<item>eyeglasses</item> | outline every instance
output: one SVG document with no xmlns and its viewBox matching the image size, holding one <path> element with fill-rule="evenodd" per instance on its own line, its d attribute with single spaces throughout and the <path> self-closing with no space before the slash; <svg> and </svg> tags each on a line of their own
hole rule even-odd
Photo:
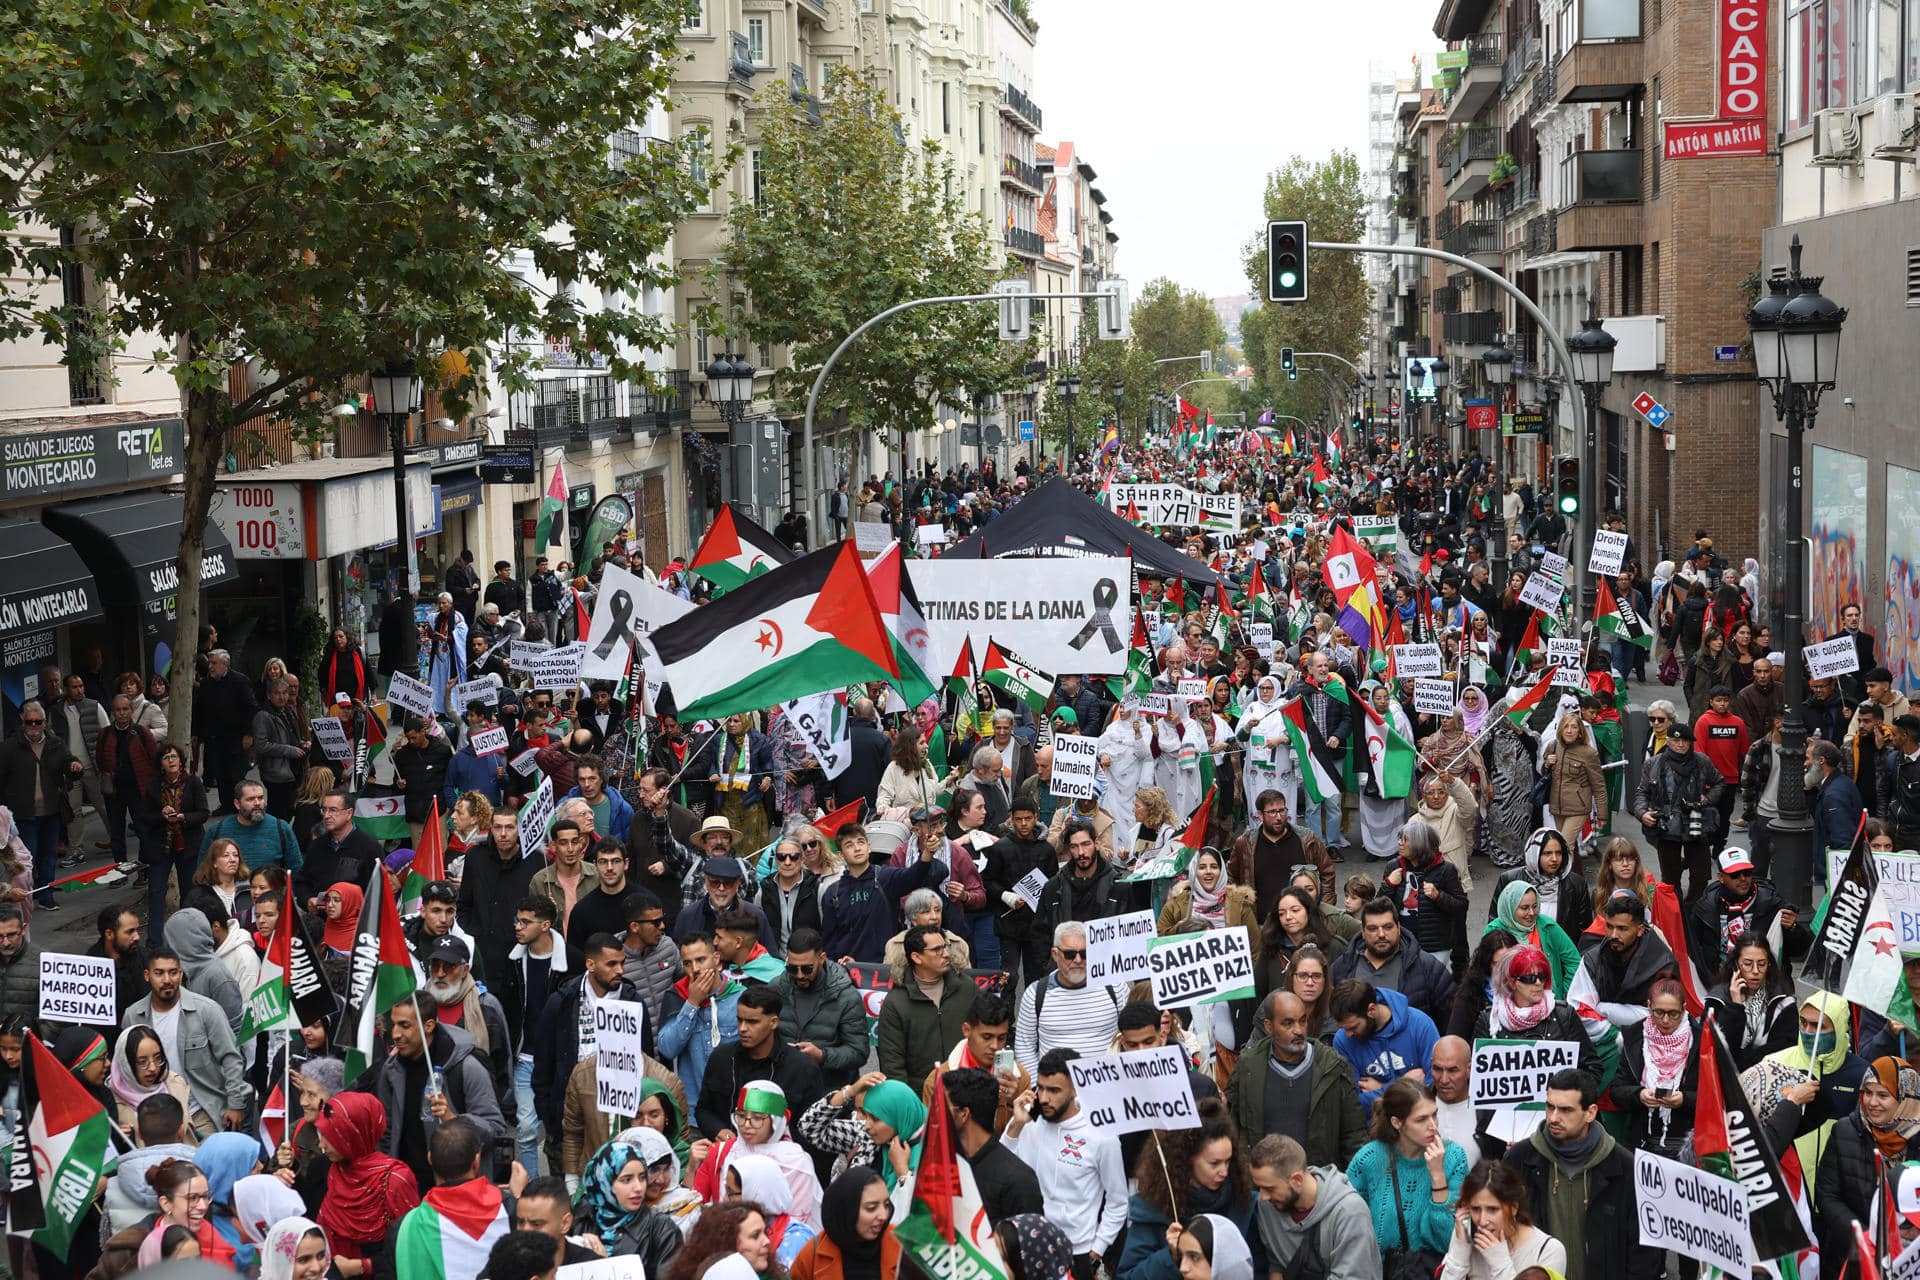
<svg viewBox="0 0 1920 1280">
<path fill-rule="evenodd" d="M 1084 959 L 1087 954 L 1085 948 L 1077 949 L 1056 948 L 1063 959 L 1074 960 Z"/>
<path fill-rule="evenodd" d="M 787 973 L 793 976 L 802 977 L 811 975 L 819 966 L 815 964 L 803 965 L 788 963 L 785 967 Z"/>
<path fill-rule="evenodd" d="M 800 856 L 797 852 L 776 852 L 774 856 L 776 862 L 783 863 L 798 861 Z"/>
<path fill-rule="evenodd" d="M 1529 972 L 1511 975 L 1514 983 L 1523 983 L 1531 985 L 1542 985 L 1547 981 L 1548 975 L 1543 972 Z"/>
<path fill-rule="evenodd" d="M 801 842 L 804 848 L 820 848 L 823 841 L 817 840 L 804 840 Z"/>
<path fill-rule="evenodd" d="M 541 922 L 535 917 L 516 917 L 513 922 L 516 929 L 532 928 Z"/>
<path fill-rule="evenodd" d="M 1683 1017 L 1683 1010 L 1671 1009 L 1649 1009 L 1649 1016 L 1660 1021 L 1675 1021 Z"/>
<path fill-rule="evenodd" d="M 1669 717 L 1662 715 L 1649 715 L 1647 718 L 1650 724 L 1663 724 L 1669 722 Z"/>
</svg>

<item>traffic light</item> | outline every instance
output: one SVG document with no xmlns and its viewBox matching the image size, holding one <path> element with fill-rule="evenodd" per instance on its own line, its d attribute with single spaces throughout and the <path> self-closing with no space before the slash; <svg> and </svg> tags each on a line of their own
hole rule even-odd
<svg viewBox="0 0 1920 1280">
<path fill-rule="evenodd" d="M 1027 296 L 1031 291 L 1030 283 L 1022 278 L 996 281 L 992 290 L 1004 299 L 997 303 L 999 332 L 1001 342 L 1024 343 L 1030 338 L 1031 305 Z"/>
<path fill-rule="evenodd" d="M 1284 371 L 1290 374 L 1294 372 L 1295 365 L 1294 356 L 1294 349 L 1289 346 L 1281 349 L 1281 366 Z"/>
<path fill-rule="evenodd" d="M 1308 242 L 1308 229 L 1306 220 L 1269 222 L 1268 229 L 1269 267 L 1269 300 L 1284 303 L 1304 302 L 1308 295 L 1306 262 Z"/>
<path fill-rule="evenodd" d="M 1096 300 L 1099 337 L 1104 340 L 1127 340 L 1130 336 L 1130 310 L 1128 284 L 1124 279 L 1111 278 L 1101 282 L 1096 289 L 1101 296 Z"/>
<path fill-rule="evenodd" d="M 1557 509 L 1562 516 L 1572 518 L 1579 513 L 1581 502 L 1581 481 L 1579 460 L 1572 456 L 1564 456 L 1555 461 L 1555 489 Z"/>
</svg>

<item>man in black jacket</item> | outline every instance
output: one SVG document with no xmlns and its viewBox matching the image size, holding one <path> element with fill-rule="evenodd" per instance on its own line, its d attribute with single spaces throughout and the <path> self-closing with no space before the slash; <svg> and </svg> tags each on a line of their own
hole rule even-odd
<svg viewBox="0 0 1920 1280">
<path fill-rule="evenodd" d="M 0 802 L 12 811 L 15 828 L 27 846 L 33 865 L 35 885 L 50 886 L 57 872 L 57 852 L 64 820 L 72 810 L 67 787 L 82 775 L 85 766 L 69 752 L 57 735 L 47 732 L 47 711 L 41 702 L 29 700 L 22 705 L 20 731 L 0 745 Z M 42 908 L 58 909 L 54 889 L 44 888 L 35 901 Z"/>
<path fill-rule="evenodd" d="M 1065 856 L 1058 871 L 1043 889 L 1036 912 L 1043 934 L 1050 948 L 1053 928 L 1068 921 L 1084 922 L 1120 914 L 1127 908 L 1116 882 L 1117 876 L 1110 862 L 1099 854 L 1090 825 L 1076 822 L 1068 825 L 1063 840 Z M 1026 977 L 1033 982 L 1045 974 L 1036 963 Z"/>
<path fill-rule="evenodd" d="M 585 973 L 560 985 L 549 997 L 532 1030 L 533 1071 L 531 1083 L 536 1108 L 545 1129 L 548 1154 L 557 1168 L 566 1088 L 573 1067 L 596 1051 L 595 1045 L 582 1037 L 581 1000 L 641 1001 L 639 990 L 624 980 L 624 947 L 618 935 L 601 933 L 590 937 L 583 948 Z M 643 1018 L 643 1050 L 650 1055 L 654 1053 L 654 1020 Z"/>
<path fill-rule="evenodd" d="M 1566 1280 L 1650 1280 L 1660 1274 L 1665 1255 L 1638 1244 L 1633 1154 L 1597 1124 L 1598 1085 L 1586 1073 L 1570 1068 L 1556 1072 L 1547 1082 L 1545 1120 L 1529 1140 L 1510 1146 L 1503 1160 L 1525 1182 L 1533 1224 L 1566 1247 Z"/>
<path fill-rule="evenodd" d="M 981 876 L 1000 942 L 1001 966 L 1012 975 L 1019 972 L 1030 947 L 1038 942 L 1042 956 L 1051 941 L 1050 932 L 1042 929 L 1033 911 L 1013 889 L 1032 872 L 1038 871 L 1049 881 L 1059 870 L 1059 857 L 1039 827 L 1038 800 L 1028 794 L 1019 794 L 1012 800 L 1006 834 L 986 851 Z M 1039 932 L 1049 933 L 1045 939 L 1034 937 Z M 921 813 L 915 813 L 915 823 L 921 822 Z"/>
<path fill-rule="evenodd" d="M 1659 854 L 1661 879 L 1681 892 L 1682 904 L 1690 909 L 1705 889 L 1713 846 L 1727 834 L 1719 828 L 1722 799 L 1729 788 L 1720 771 L 1704 753 L 1695 750 L 1691 725 L 1675 724 L 1669 728 L 1666 749 L 1658 754 L 1645 771 L 1632 811 L 1640 819 Z M 1683 877 L 1690 882 L 1687 889 L 1681 889 Z"/>
<path fill-rule="evenodd" d="M 459 923 L 477 942 L 481 977 L 496 984 L 509 967 L 508 956 L 514 945 L 513 921 L 516 907 L 528 895 L 533 877 L 545 864 L 545 858 L 523 848 L 517 815 L 504 808 L 494 811 L 488 838 L 474 843 L 467 851 L 457 902 Z"/>
<path fill-rule="evenodd" d="M 851 756 L 848 765 L 833 782 L 836 804 L 843 805 L 857 799 L 864 800 L 869 810 L 874 806 L 880 781 L 888 765 L 891 748 L 890 740 L 880 728 L 873 701 L 866 697 L 855 698 L 850 707 L 848 729 Z"/>
<path fill-rule="evenodd" d="M 495 605 L 503 617 L 518 612 L 524 613 L 526 608 L 524 586 L 512 579 L 512 564 L 505 559 L 494 563 L 494 576 L 485 589 L 484 602 Z"/>
<path fill-rule="evenodd" d="M 1443 1025 L 1451 1009 L 1456 984 L 1446 964 L 1424 951 L 1412 933 L 1402 928 L 1398 908 L 1392 899 L 1383 895 L 1371 899 L 1362 907 L 1360 945 L 1350 947 L 1334 961 L 1329 976 L 1329 985 L 1351 978 L 1360 978 L 1378 987 L 1387 987 L 1406 997 L 1409 1004 L 1427 1014 L 1438 1026 Z"/>
<path fill-rule="evenodd" d="M 794 1047 L 780 1041 L 778 1030 L 783 1002 L 779 992 L 768 983 L 752 983 L 740 994 L 736 1008 L 737 1039 L 715 1046 L 705 1068 L 694 1112 L 695 1126 L 709 1138 L 719 1142 L 736 1136 L 732 1114 L 742 1086 L 754 1081 L 771 1080 L 785 1092 L 791 1116 L 797 1118 L 826 1092 L 818 1064 Z"/>
<path fill-rule="evenodd" d="M 380 844 L 353 823 L 354 798 L 349 790 L 335 789 L 322 799 L 320 828 L 306 847 L 302 868 L 296 876 L 296 885 L 303 901 L 321 897 L 333 884 L 348 883 L 364 889 L 370 880 L 372 870 L 385 856 Z"/>
<path fill-rule="evenodd" d="M 819 877 L 803 866 L 797 839 L 783 838 L 777 844 L 773 853 L 775 874 L 759 883 L 756 903 L 774 935 L 774 943 L 769 949 L 776 955 L 787 954 L 789 937 L 797 929 L 819 930 L 822 922 L 819 895 Z"/>
<path fill-rule="evenodd" d="M 1896 717 L 1891 727 L 1892 749 L 1887 753 L 1880 779 L 1881 811 L 1895 835 L 1895 848 L 1908 849 L 1920 847 L 1920 717 L 1909 713 Z"/>
<path fill-rule="evenodd" d="M 473 1039 L 458 1028 L 437 1026 L 432 995 L 423 991 L 395 1005 L 385 1016 L 385 1030 L 393 1052 L 373 1065 L 354 1082 L 353 1089 L 375 1095 L 388 1116 L 388 1126 L 379 1149 L 409 1165 L 423 1194 L 432 1184 L 428 1163 L 429 1132 L 460 1116 L 476 1124 L 484 1137 L 483 1151 L 490 1157 L 492 1143 L 508 1132 L 484 1057 L 476 1053 Z M 437 1068 L 441 1092 L 429 1092 Z M 492 1160 L 483 1158 L 483 1165 L 490 1169 Z"/>
<path fill-rule="evenodd" d="M 631 884 L 656 894 L 666 911 L 669 923 L 677 918 L 683 902 L 683 879 L 693 856 L 690 851 L 699 829 L 699 819 L 689 810 L 672 800 L 671 773 L 657 766 L 646 769 L 636 781 L 634 810 L 626 838 Z"/>
<path fill-rule="evenodd" d="M 192 713 L 195 753 L 203 759 L 202 778 L 210 790 L 218 790 L 220 806 L 215 815 L 234 812 L 235 789 L 251 768 L 250 748 L 253 719 L 258 707 L 252 682 L 232 672 L 227 651 L 217 649 L 208 654 L 209 674 L 195 687 Z"/>
<path fill-rule="evenodd" d="M 1733 954 L 1735 940 L 1749 932 L 1765 938 L 1777 916 L 1781 925 L 1785 954 L 1777 959 L 1783 963 L 1804 953 L 1811 940 L 1811 930 L 1799 923 L 1796 910 L 1780 898 L 1771 880 L 1756 877 L 1753 863 L 1746 849 L 1731 845 L 1719 853 L 1716 883 L 1702 894 L 1688 914 L 1686 924 L 1688 957 L 1701 974 L 1719 973 Z"/>
<path fill-rule="evenodd" d="M 999 1101 L 998 1083 L 992 1073 L 983 1068 L 951 1068 L 942 1077 L 953 1118 L 955 1147 L 972 1169 L 988 1220 L 995 1222 L 1017 1214 L 1044 1213 L 1043 1199 L 1035 1172 L 996 1137 L 995 1126 Z"/>
</svg>

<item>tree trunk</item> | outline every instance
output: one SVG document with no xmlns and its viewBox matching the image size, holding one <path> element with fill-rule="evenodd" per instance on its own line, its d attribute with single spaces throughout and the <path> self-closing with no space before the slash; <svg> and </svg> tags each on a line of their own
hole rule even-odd
<svg viewBox="0 0 1920 1280">
<path fill-rule="evenodd" d="M 195 663 L 199 649 L 200 593 L 205 537 L 215 479 L 224 451 L 231 401 L 222 389 L 189 387 L 186 399 L 186 460 L 182 518 L 177 565 L 176 626 L 172 663 L 169 674 L 169 740 L 190 752 Z M 199 353 L 189 350 L 183 358 L 196 359 Z"/>
</svg>

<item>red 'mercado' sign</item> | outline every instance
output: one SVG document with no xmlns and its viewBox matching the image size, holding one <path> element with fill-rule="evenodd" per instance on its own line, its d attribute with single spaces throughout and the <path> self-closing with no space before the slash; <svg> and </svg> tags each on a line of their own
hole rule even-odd
<svg viewBox="0 0 1920 1280">
<path fill-rule="evenodd" d="M 1718 118 L 1722 120 L 1742 120 L 1766 117 L 1765 85 L 1767 52 L 1767 0 L 1719 0 L 1719 51 L 1716 104 Z"/>
</svg>

